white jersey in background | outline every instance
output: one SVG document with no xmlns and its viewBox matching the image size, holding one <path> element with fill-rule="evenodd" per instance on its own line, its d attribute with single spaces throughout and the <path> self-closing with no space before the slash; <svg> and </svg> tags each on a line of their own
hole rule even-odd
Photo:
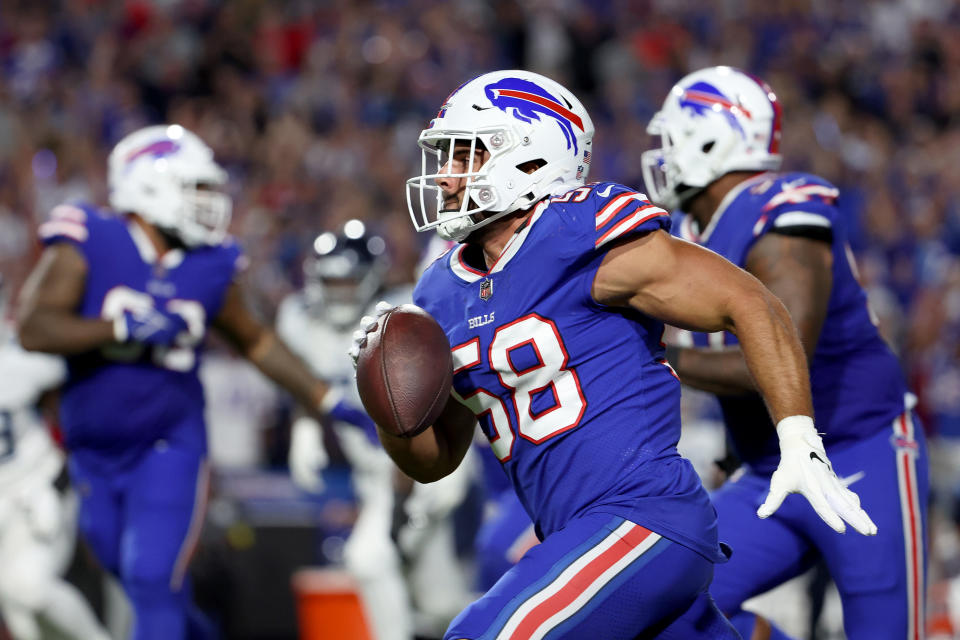
<svg viewBox="0 0 960 640">
<path fill-rule="evenodd" d="M 88 640 L 107 640 L 108 636 L 81 594 L 61 577 L 66 570 L 74 549 L 77 505 L 75 495 L 63 484 L 64 456 L 53 440 L 37 409 L 37 403 L 45 392 L 59 386 L 66 375 L 64 362 L 59 357 L 26 352 L 19 345 L 11 328 L 0 326 L 0 478 L 0 603 L 4 621 L 15 640 L 41 640 L 41 620 L 58 631 L 61 637 Z"/>
<path fill-rule="evenodd" d="M 400 543 L 411 566 L 405 579 L 398 549 L 391 536 L 394 513 L 394 483 L 395 465 L 376 440 L 376 436 L 346 422 L 334 422 L 333 429 L 351 470 L 351 477 L 360 512 L 343 551 L 346 569 L 358 580 L 365 609 L 377 640 L 410 640 L 416 632 L 441 631 L 470 598 L 468 583 L 455 555 L 449 512 L 464 499 L 473 473 L 470 464 L 461 465 L 462 471 L 431 485 L 415 484 L 411 496 L 404 505 L 409 524 L 400 532 Z M 280 338 L 311 367 L 314 374 L 338 388 L 357 405 L 361 404 L 356 388 L 354 367 L 348 354 L 355 322 L 341 328 L 312 313 L 310 304 L 301 291 L 285 298 L 278 309 L 277 330 Z M 382 293 L 377 297 L 397 306 L 411 301 L 412 287 L 399 287 Z M 313 422 L 311 418 L 301 417 L 295 430 Z"/>
</svg>

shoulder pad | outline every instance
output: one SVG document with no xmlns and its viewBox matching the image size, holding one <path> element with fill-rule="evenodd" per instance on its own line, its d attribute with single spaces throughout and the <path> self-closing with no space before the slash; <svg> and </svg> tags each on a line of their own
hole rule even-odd
<svg viewBox="0 0 960 640">
<path fill-rule="evenodd" d="M 670 229 L 669 213 L 649 202 L 646 195 L 617 183 L 607 182 L 592 184 L 572 190 L 562 195 L 551 198 L 551 203 L 591 203 L 594 215 L 592 217 L 593 227 L 592 231 L 594 248 L 599 248 L 610 242 L 633 234 L 644 233 L 657 229 Z"/>
<path fill-rule="evenodd" d="M 41 241 L 47 244 L 60 240 L 66 240 L 78 243 L 85 243 L 89 237 L 89 229 L 88 225 L 90 214 L 82 207 L 70 204 L 62 204 L 53 208 L 50 213 L 49 220 L 39 226 L 38 231 Z"/>
<path fill-rule="evenodd" d="M 805 174 L 789 174 L 773 182 L 766 194 L 767 200 L 763 207 L 763 211 L 767 212 L 779 207 L 790 204 L 800 205 L 812 202 L 818 202 L 833 205 L 839 195 L 839 190 L 832 185 L 814 176 Z"/>
</svg>

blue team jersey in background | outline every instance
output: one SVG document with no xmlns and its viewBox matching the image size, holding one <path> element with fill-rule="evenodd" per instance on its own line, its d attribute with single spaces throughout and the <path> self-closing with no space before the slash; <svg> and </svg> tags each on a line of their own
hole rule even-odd
<svg viewBox="0 0 960 640">
<path fill-rule="evenodd" d="M 477 415 L 482 428 L 541 537 L 550 535 L 571 519 L 596 512 L 622 516 L 686 546 L 714 561 L 724 560 L 717 541 L 715 512 L 691 464 L 678 454 L 676 447 L 680 434 L 680 383 L 662 358 L 662 322 L 632 310 L 608 308 L 592 300 L 591 291 L 595 274 L 611 243 L 670 227 L 669 217 L 639 194 L 617 184 L 602 183 L 579 188 L 541 202 L 523 228 L 519 229 L 489 272 L 470 266 L 464 258 L 469 245 L 457 245 L 428 268 L 415 288 L 414 301 L 433 315 L 444 328 L 454 352 L 454 390 Z"/>
<path fill-rule="evenodd" d="M 69 375 L 61 397 L 61 422 L 67 445 L 74 455 L 85 456 L 98 463 L 123 464 L 160 439 L 174 439 L 177 444 L 205 451 L 206 439 L 203 420 L 204 396 L 197 372 L 205 329 L 217 315 L 240 263 L 241 250 L 231 241 L 221 246 L 169 251 L 159 260 L 141 230 L 121 216 L 89 206 L 62 205 L 54 209 L 50 220 L 39 227 L 43 243 L 70 242 L 81 252 L 88 266 L 86 286 L 78 312 L 86 318 L 113 317 L 121 310 L 145 303 L 182 314 L 191 326 L 192 338 L 173 348 L 151 347 L 138 344 L 113 345 L 67 358 Z"/>
<path fill-rule="evenodd" d="M 699 230 L 691 215 L 680 214 L 673 233 L 711 249 L 743 268 L 754 244 L 766 233 L 802 234 L 832 238 L 832 288 L 826 317 L 811 364 L 811 383 L 816 424 L 827 448 L 840 447 L 888 429 L 893 419 L 903 412 L 906 387 L 898 361 L 880 335 L 868 309 L 866 294 L 858 283 L 848 240 L 847 224 L 834 204 L 839 190 L 820 178 L 804 173 L 764 173 L 745 181 L 728 193 L 705 229 Z M 779 444 L 769 416 L 758 394 L 739 396 L 718 396 L 726 424 L 732 426 L 731 436 L 739 456 L 757 473 L 771 474 L 779 462 Z M 737 343 L 736 337 L 729 333 L 717 334 L 693 334 L 694 345 L 718 347 Z"/>
</svg>

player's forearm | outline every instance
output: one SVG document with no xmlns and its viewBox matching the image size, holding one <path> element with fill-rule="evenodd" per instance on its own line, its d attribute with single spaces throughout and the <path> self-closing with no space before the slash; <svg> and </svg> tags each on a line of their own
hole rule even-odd
<svg viewBox="0 0 960 640">
<path fill-rule="evenodd" d="M 739 347 L 729 347 L 719 350 L 670 346 L 667 353 L 669 362 L 683 383 L 691 387 L 719 395 L 738 395 L 746 393 L 755 392 L 757 388 Z"/>
<path fill-rule="evenodd" d="M 738 337 L 746 363 L 775 423 L 787 416 L 796 415 L 813 416 L 807 361 L 796 330 L 788 313 L 782 303 L 766 289 L 760 288 L 738 301 L 731 313 L 734 331 Z"/>
<path fill-rule="evenodd" d="M 407 476 L 421 483 L 428 483 L 436 481 L 452 473 L 460 464 L 469 448 L 476 423 L 476 418 L 458 402 L 451 397 L 443 413 L 433 426 L 412 438 L 404 438 L 395 436 L 378 427 L 378 433 L 381 444 L 396 464 Z"/>
<path fill-rule="evenodd" d="M 314 417 L 319 417 L 321 403 L 329 389 L 328 385 L 314 377 L 302 360 L 292 353 L 272 331 L 265 329 L 258 339 L 243 351 L 243 355 L 259 369 L 266 376 L 285 389 Z"/>
<path fill-rule="evenodd" d="M 87 352 L 115 342 L 114 324 L 112 320 L 81 317 L 67 311 L 38 309 L 34 308 L 23 314 L 19 319 L 18 328 L 19 339 L 24 349 L 64 355 L 72 355 Z"/>
</svg>

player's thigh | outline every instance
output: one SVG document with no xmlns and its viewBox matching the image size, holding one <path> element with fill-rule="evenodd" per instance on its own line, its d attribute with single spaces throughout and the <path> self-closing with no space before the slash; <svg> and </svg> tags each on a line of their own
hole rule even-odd
<svg viewBox="0 0 960 640">
<path fill-rule="evenodd" d="M 793 511 L 804 507 L 801 496 L 789 496 L 779 511 L 768 519 L 760 519 L 755 513 L 763 501 L 769 488 L 769 479 L 744 473 L 737 479 L 726 484 L 711 495 L 718 515 L 718 537 L 732 548 L 732 555 L 728 563 L 717 564 L 710 590 L 721 611 L 730 614 L 738 610 L 744 601 L 802 573 L 811 566 L 816 554 L 797 526 Z"/>
<path fill-rule="evenodd" d="M 189 448 L 180 449 L 169 445 L 152 448 L 129 475 L 125 497 L 126 506 L 124 524 L 121 566 L 121 575 L 125 582 L 168 583 L 173 591 L 179 590 L 200 533 L 205 513 L 209 483 L 209 465 L 203 453 Z"/>
<path fill-rule="evenodd" d="M 466 639 L 575 638 L 634 639 L 644 630 L 663 625 L 685 611 L 708 586 L 714 565 L 697 553 L 621 518 L 605 514 L 592 514 L 572 521 L 534 547 L 479 600 L 470 605 L 451 625 L 445 636 L 445 640 Z"/>
<path fill-rule="evenodd" d="M 75 456 L 68 459 L 70 481 L 79 499 L 79 512 L 77 516 L 77 529 L 100 563 L 107 570 L 114 573 L 119 572 L 120 558 L 120 547 L 123 527 L 122 500 L 120 493 L 114 489 L 115 478 L 90 465 L 83 465 Z"/>
<path fill-rule="evenodd" d="M 880 433 L 851 447 L 830 454 L 832 464 L 840 477 L 856 479 L 849 487 L 860 496 L 861 504 L 877 525 L 877 536 L 865 537 L 851 530 L 841 537 L 813 521 L 811 529 L 841 595 L 847 636 L 852 640 L 879 637 L 874 633 L 879 629 L 883 638 L 913 638 L 918 630 L 922 636 L 926 558 L 926 507 L 929 491 L 927 454 L 922 432 L 917 424 L 917 433 L 902 437 L 904 425 L 909 432 L 913 423 L 900 423 L 889 431 Z"/>
</svg>

